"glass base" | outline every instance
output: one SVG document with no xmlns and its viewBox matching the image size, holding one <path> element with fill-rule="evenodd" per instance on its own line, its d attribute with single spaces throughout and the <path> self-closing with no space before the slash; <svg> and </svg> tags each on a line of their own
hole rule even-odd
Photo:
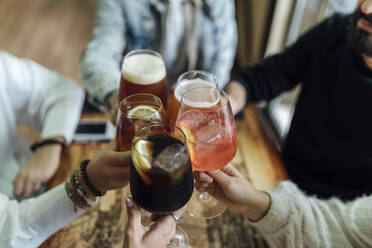
<svg viewBox="0 0 372 248">
<path fill-rule="evenodd" d="M 184 230 L 177 224 L 176 226 L 176 230 L 174 235 L 170 242 L 168 243 L 167 248 L 192 248 L 189 244 L 189 240 L 188 236 Z M 141 223 L 143 227 L 147 230 L 149 230 L 154 223 L 151 219 L 151 213 L 141 208 Z"/>
<path fill-rule="evenodd" d="M 177 225 L 175 234 L 171 241 L 168 243 L 167 248 L 191 248 L 191 246 L 189 244 L 189 239 L 186 233 L 182 228 Z"/>
<path fill-rule="evenodd" d="M 200 218 L 207 219 L 214 218 L 222 214 L 226 209 L 226 207 L 220 202 L 208 194 L 199 192 L 196 190 L 194 190 L 193 194 L 189 202 L 187 207 L 187 211 L 190 216 Z"/>
</svg>

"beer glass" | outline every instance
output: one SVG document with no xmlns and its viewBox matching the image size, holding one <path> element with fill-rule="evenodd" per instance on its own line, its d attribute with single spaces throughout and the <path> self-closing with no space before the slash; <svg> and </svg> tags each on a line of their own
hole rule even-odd
<svg viewBox="0 0 372 248">
<path fill-rule="evenodd" d="M 230 104 L 227 94 L 223 91 L 216 88 L 204 87 L 194 88 L 184 93 L 182 97 L 176 124 L 187 135 L 187 144 L 189 151 L 193 169 L 197 171 L 209 171 L 221 169 L 229 163 L 235 155 L 237 146 L 236 131 L 235 123 Z M 200 193 L 195 191 L 188 205 L 188 209 L 189 214 L 196 217 L 209 218 L 215 217 L 222 213 L 225 209 L 224 205 L 213 198 L 206 193 Z"/>
<path fill-rule="evenodd" d="M 172 98 L 169 110 L 169 125 L 172 126 L 175 124 L 178 113 L 179 107 L 181 100 L 182 95 L 188 90 L 199 87 L 206 87 L 217 88 L 217 81 L 214 75 L 207 72 L 194 70 L 195 71 L 189 71 L 184 73 L 178 78 L 177 83 L 174 89 Z"/>
<path fill-rule="evenodd" d="M 173 127 L 160 123 L 153 123 L 143 128 L 135 134 L 132 144 L 132 160 L 130 172 L 130 188 L 132 196 L 137 205 L 150 213 L 160 215 L 169 214 L 183 207 L 190 199 L 194 188 L 194 184 L 189 153 L 186 144 L 186 137 L 182 131 L 177 127 Z M 176 234 L 168 245 L 168 247 L 187 247 L 188 238 L 185 232 L 179 227 L 177 227 Z"/>
<path fill-rule="evenodd" d="M 154 95 L 145 93 L 140 93 L 131 95 L 122 100 L 119 105 L 116 124 L 116 151 L 126 151 L 130 150 L 133 138 L 135 133 L 147 124 L 155 122 L 166 122 L 166 114 L 160 98 Z"/>
<path fill-rule="evenodd" d="M 167 105 L 168 93 L 166 79 L 166 70 L 164 62 L 161 55 L 151 50 L 139 49 L 141 50 L 135 50 L 130 52 L 124 57 L 122 65 L 122 71 L 119 92 L 119 103 L 127 96 L 138 93 L 149 93 L 158 96 L 165 107 Z"/>
</svg>

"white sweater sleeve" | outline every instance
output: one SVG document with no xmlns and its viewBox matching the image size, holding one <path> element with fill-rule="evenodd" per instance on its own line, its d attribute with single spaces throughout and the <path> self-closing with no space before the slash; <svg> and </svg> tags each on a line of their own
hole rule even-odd
<svg viewBox="0 0 372 248">
<path fill-rule="evenodd" d="M 84 212 L 84 210 L 79 209 L 75 212 L 73 203 L 68 197 L 63 184 L 51 190 L 50 190 L 35 198 L 25 200 L 20 203 L 14 200 L 10 200 L 4 195 L 0 193 L 0 247 L 4 248 L 27 247 L 37 247 L 50 236 L 58 230 L 76 218 Z"/>
<path fill-rule="evenodd" d="M 0 54 L 0 66 L 3 66 L 4 76 L 4 82 L 6 86 L 6 90 L 16 117 L 19 122 L 26 124 L 40 131 L 43 139 L 59 136 L 64 137 L 68 143 L 71 141 L 74 132 L 79 119 L 84 97 L 83 91 L 74 80 L 63 76 L 54 71 L 48 69 L 30 60 L 18 58 L 2 51 Z"/>
<path fill-rule="evenodd" d="M 258 222 L 250 223 L 257 228 L 272 247 L 284 247 L 288 248 L 295 247 L 310 247 L 314 248 L 319 247 L 372 247 L 372 196 L 366 197 L 362 197 L 351 202 L 344 203 L 337 199 L 333 199 L 324 201 L 311 197 L 305 196 L 292 182 L 283 182 L 273 191 L 269 191 L 272 201 L 269 211 L 265 217 Z"/>
</svg>

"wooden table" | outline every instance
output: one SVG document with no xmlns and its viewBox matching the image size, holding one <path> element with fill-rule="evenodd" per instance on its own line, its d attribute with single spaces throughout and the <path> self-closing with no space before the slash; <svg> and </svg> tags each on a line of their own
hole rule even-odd
<svg viewBox="0 0 372 248">
<path fill-rule="evenodd" d="M 89 209 L 86 213 L 49 238 L 41 247 L 56 248 L 72 247 L 76 248 L 85 247 L 113 248 L 122 247 L 124 236 L 124 227 L 127 221 L 126 207 L 123 201 L 125 197 L 130 192 L 127 187 L 123 189 L 108 192 L 100 201 L 97 207 Z M 274 188 L 279 181 L 287 178 L 286 174 L 274 145 L 265 131 L 263 120 L 259 110 L 254 106 L 249 106 L 245 111 L 245 118 L 236 122 L 237 127 L 238 147 L 237 154 L 232 162 L 257 188 L 262 189 Z M 258 232 L 249 225 L 242 216 L 226 211 L 220 216 L 210 220 L 196 219 L 185 214 L 181 226 L 187 233 L 193 248 L 206 247 L 216 248 L 225 247 L 233 248 L 238 247 L 266 247 L 266 244 Z M 50 188 L 62 183 L 73 169 L 77 167 L 83 159 L 92 158 L 96 152 L 106 145 L 104 144 L 71 144 L 64 152 L 60 167 L 49 185 Z"/>
</svg>

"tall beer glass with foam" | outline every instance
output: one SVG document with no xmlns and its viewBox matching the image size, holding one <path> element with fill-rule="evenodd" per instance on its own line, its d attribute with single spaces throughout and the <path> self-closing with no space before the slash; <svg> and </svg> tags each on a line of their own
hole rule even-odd
<svg viewBox="0 0 372 248">
<path fill-rule="evenodd" d="M 129 52 L 124 58 L 122 65 L 122 72 L 119 91 L 119 103 L 127 96 L 138 93 L 149 93 L 158 96 L 165 107 L 167 105 L 168 93 L 166 79 L 166 71 L 164 62 L 161 55 L 154 51 L 141 49 Z"/>
</svg>

